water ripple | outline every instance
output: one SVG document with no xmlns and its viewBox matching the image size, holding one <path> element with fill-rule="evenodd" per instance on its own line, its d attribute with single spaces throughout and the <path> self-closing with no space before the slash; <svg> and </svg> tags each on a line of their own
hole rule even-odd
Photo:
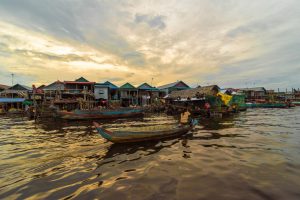
<svg viewBox="0 0 300 200">
<path fill-rule="evenodd" d="M 161 141 L 143 142 L 135 144 L 113 144 L 102 139 L 97 133 L 89 121 L 82 122 L 50 121 L 35 123 L 19 117 L 12 118 L 4 117 L 0 118 L 0 199 L 118 199 L 299 199 L 300 177 L 300 108 L 293 109 L 252 109 L 224 119 L 210 121 L 203 119 L 195 129 L 182 137 Z M 175 117 L 162 115 L 148 115 L 143 119 L 103 121 L 104 126 L 114 130 L 129 128 L 140 128 L 147 126 L 169 125 L 176 122 Z"/>
</svg>

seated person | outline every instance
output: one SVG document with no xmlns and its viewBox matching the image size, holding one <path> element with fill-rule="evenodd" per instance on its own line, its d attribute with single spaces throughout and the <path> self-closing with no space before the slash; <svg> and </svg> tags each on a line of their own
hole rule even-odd
<svg viewBox="0 0 300 200">
<path fill-rule="evenodd" d="M 191 119 L 190 118 L 191 113 L 187 110 L 185 112 L 181 114 L 180 119 L 180 124 L 184 125 L 189 124 Z"/>
</svg>

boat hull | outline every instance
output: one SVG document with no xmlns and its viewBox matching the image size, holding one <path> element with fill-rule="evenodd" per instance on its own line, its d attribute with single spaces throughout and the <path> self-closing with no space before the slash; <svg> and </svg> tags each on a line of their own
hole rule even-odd
<svg viewBox="0 0 300 200">
<path fill-rule="evenodd" d="M 250 104 L 246 104 L 246 107 L 249 108 L 286 108 L 288 107 L 287 104 L 283 103 L 254 103 Z"/>
<path fill-rule="evenodd" d="M 94 122 L 94 126 L 95 126 L 99 134 L 104 138 L 114 143 L 124 143 L 139 142 L 146 141 L 159 140 L 177 137 L 186 133 L 191 130 L 192 127 L 188 125 L 184 126 L 179 126 L 176 128 L 171 130 L 167 130 L 151 132 L 125 132 L 127 131 L 121 132 L 112 132 L 105 129 L 101 127 L 98 123 Z"/>
<path fill-rule="evenodd" d="M 128 110 L 114 110 L 98 111 L 80 110 L 76 110 L 71 112 L 63 111 L 57 111 L 56 113 L 56 117 L 63 119 L 70 120 L 78 120 L 97 119 L 114 119 L 123 118 L 138 117 L 143 116 L 143 114 L 142 110 L 132 109 Z"/>
<path fill-rule="evenodd" d="M 300 106 L 300 102 L 298 101 L 294 102 L 291 103 L 296 106 Z"/>
</svg>

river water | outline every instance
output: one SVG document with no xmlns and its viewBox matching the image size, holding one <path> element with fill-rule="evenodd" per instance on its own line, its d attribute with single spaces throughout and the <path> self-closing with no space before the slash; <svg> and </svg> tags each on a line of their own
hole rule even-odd
<svg viewBox="0 0 300 200">
<path fill-rule="evenodd" d="M 58 122 L 52 121 L 35 123 L 18 117 L 10 118 L 0 117 L 0 199 L 172 199 L 300 199 L 300 107 L 289 109 L 252 109 L 218 121 L 201 121 L 199 126 L 189 133 L 179 138 L 162 141 L 133 144 L 113 144 L 104 140 L 98 135 L 90 122 Z M 124 127 L 171 124 L 176 121 L 172 117 L 159 114 L 146 116 L 140 120 L 120 120 L 103 122 L 107 128 L 120 129 Z"/>
</svg>

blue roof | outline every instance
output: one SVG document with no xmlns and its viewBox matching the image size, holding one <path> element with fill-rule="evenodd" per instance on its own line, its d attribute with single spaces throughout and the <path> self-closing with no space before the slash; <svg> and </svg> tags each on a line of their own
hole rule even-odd
<svg viewBox="0 0 300 200">
<path fill-rule="evenodd" d="M 112 83 L 108 81 L 107 81 L 105 82 L 104 83 L 104 84 L 108 84 L 110 89 L 118 89 L 118 87 Z"/>
<path fill-rule="evenodd" d="M 25 101 L 25 98 L 0 98 L 0 103 L 14 103 L 21 102 Z"/>
</svg>

